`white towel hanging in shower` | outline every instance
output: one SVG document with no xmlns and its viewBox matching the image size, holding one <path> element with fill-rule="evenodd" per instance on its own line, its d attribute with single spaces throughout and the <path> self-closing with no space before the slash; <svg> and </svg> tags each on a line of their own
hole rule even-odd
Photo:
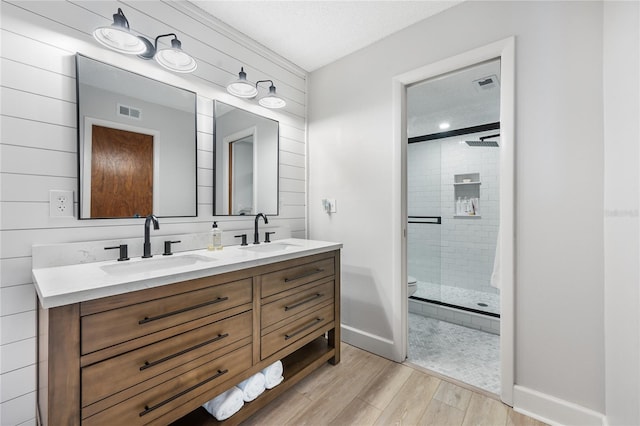
<svg viewBox="0 0 640 426">
<path fill-rule="evenodd" d="M 493 269 L 490 280 L 490 284 L 492 287 L 500 289 L 501 280 L 500 273 L 500 263 L 501 241 L 501 228 L 498 229 L 497 237 L 495 255 Z"/>
</svg>

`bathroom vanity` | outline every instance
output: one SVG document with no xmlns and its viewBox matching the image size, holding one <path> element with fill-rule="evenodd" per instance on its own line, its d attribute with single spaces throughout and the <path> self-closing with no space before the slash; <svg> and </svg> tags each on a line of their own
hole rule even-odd
<svg viewBox="0 0 640 426">
<path fill-rule="evenodd" d="M 74 425 L 211 424 L 219 423 L 200 407 L 204 403 L 278 360 L 283 362 L 285 379 L 281 385 L 265 392 L 224 423 L 238 424 L 327 361 L 335 365 L 340 359 L 340 244 L 290 239 L 252 247 L 227 247 L 217 253 L 201 250 L 126 262 L 109 261 L 33 269 L 33 274 L 41 304 L 39 312 L 39 413 L 44 425 Z"/>
</svg>

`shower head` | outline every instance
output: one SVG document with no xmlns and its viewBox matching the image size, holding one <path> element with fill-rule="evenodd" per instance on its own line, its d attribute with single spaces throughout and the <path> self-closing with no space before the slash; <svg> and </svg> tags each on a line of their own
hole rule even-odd
<svg viewBox="0 0 640 426">
<path fill-rule="evenodd" d="M 465 141 L 468 146 L 475 147 L 499 147 L 499 144 L 495 141 L 487 141 L 482 140 L 478 141 Z"/>
<path fill-rule="evenodd" d="M 464 141 L 466 142 L 468 146 L 473 147 L 500 147 L 499 146 L 498 142 L 494 141 L 487 141 L 486 139 L 492 138 L 501 136 L 499 135 L 501 134 L 493 134 L 495 135 L 490 135 L 482 137 L 480 137 L 478 141 Z"/>
</svg>

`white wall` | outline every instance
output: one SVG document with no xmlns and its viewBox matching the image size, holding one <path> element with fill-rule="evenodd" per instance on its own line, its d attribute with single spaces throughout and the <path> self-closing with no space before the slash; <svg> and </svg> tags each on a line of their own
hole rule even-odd
<svg viewBox="0 0 640 426">
<path fill-rule="evenodd" d="M 636 2 L 604 2 L 604 172 L 605 195 L 604 203 L 605 257 L 605 305 L 606 411 L 609 425 L 636 425 L 640 424 L 640 279 L 640 227 L 639 218 L 640 196 L 640 131 L 639 127 L 640 107 L 640 4 Z"/>
<path fill-rule="evenodd" d="M 52 189 L 77 190 L 76 105 L 74 56 L 77 52 L 198 93 L 198 217 L 161 219 L 161 229 L 153 236 L 207 232 L 212 222 L 213 137 L 212 132 L 213 98 L 280 121 L 280 217 L 270 219 L 270 224 L 291 228 L 293 236 L 305 237 L 305 169 L 306 73 L 223 26 L 218 26 L 203 16 L 192 15 L 185 4 L 166 2 L 63 2 L 59 1 L 25 2 L 3 2 L 1 6 L 0 96 L 1 100 L 0 179 L 0 367 L 0 422 L 2 426 L 35 424 L 36 354 L 36 300 L 31 274 L 31 246 L 35 243 L 56 243 L 143 237 L 143 221 L 133 219 L 103 220 L 49 219 L 48 191 Z M 199 66 L 192 76 L 167 72 L 152 61 L 146 61 L 109 51 L 93 40 L 91 33 L 95 27 L 109 24 L 118 7 L 122 8 L 133 28 L 149 36 L 176 31 L 184 48 L 195 56 Z M 242 65 L 251 80 L 272 79 L 288 103 L 284 110 L 272 111 L 259 107 L 255 101 L 244 101 L 226 94 L 225 85 L 236 78 Z M 251 219 L 223 218 L 218 222 L 223 229 L 251 228 Z"/>
<path fill-rule="evenodd" d="M 400 266 L 392 263 L 392 230 L 400 226 L 391 220 L 401 207 L 390 204 L 399 179 L 392 175 L 393 147 L 392 77 L 510 36 L 516 36 L 516 166 L 515 384 L 549 398 L 545 400 L 586 411 L 595 420 L 604 410 L 603 233 L 602 2 L 465 2 L 310 74 L 309 91 L 309 237 L 344 242 L 342 301 L 345 336 L 381 353 L 393 353 L 393 346 L 401 344 L 401 336 L 392 331 L 403 314 L 395 309 L 400 292 Z M 335 197 L 340 208 L 331 217 L 322 212 L 320 201 L 324 197 Z"/>
</svg>

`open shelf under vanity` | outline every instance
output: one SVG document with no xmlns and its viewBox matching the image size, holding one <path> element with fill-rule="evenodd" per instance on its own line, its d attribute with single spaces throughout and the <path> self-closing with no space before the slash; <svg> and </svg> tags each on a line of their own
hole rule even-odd
<svg viewBox="0 0 640 426">
<path fill-rule="evenodd" d="M 329 345 L 329 341 L 324 337 L 318 337 L 295 352 L 282 359 L 284 381 L 279 385 L 271 389 L 267 390 L 254 400 L 245 404 L 240 410 L 230 418 L 224 421 L 218 421 L 202 407 L 195 410 L 174 422 L 170 426 L 196 426 L 219 425 L 236 425 L 245 420 L 299 382 L 310 373 L 335 356 L 335 349 Z"/>
</svg>

